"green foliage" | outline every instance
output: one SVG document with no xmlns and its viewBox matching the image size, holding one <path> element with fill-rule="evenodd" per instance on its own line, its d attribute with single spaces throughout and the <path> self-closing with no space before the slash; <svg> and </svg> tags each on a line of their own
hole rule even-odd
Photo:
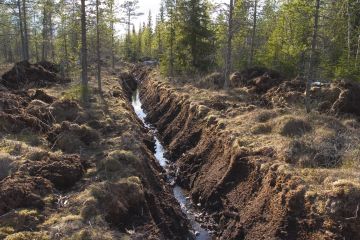
<svg viewBox="0 0 360 240">
<path fill-rule="evenodd" d="M 100 11 L 101 53 L 103 65 L 114 63 L 120 56 L 129 61 L 137 61 L 149 58 L 159 60 L 161 72 L 168 75 L 215 71 L 223 72 L 225 66 L 228 32 L 229 8 L 225 3 L 216 7 L 207 0 L 162 0 L 159 13 L 156 17 L 149 13 L 147 23 L 142 23 L 137 28 L 133 26 L 134 20 L 143 13 L 138 12 L 139 2 L 135 0 L 124 1 L 119 4 L 114 0 L 100 1 Z M 253 42 L 255 47 L 252 65 L 260 65 L 275 69 L 290 77 L 300 74 L 306 76 L 309 63 L 312 35 L 314 27 L 315 0 L 292 0 L 288 1 L 272 0 L 258 1 L 255 35 L 253 40 L 254 13 L 255 7 L 253 0 L 236 0 L 234 8 L 234 21 L 232 47 L 232 71 L 241 70 L 250 66 L 251 47 Z M 81 44 L 79 7 L 76 1 L 35 0 L 26 2 L 30 57 L 30 61 L 47 60 L 61 63 L 65 74 L 76 79 L 80 73 L 80 48 Z M 360 50 L 360 5 L 357 0 L 347 1 L 320 1 L 320 16 L 315 61 L 315 77 L 320 80 L 342 78 L 359 80 Z M 9 4 L 0 4 L 0 62 L 13 62 L 21 60 L 22 43 L 16 6 Z M 90 67 L 96 63 L 96 32 L 95 15 L 92 7 L 94 0 L 87 3 L 87 15 L 88 59 Z M 126 32 L 118 37 L 115 31 L 115 24 L 122 22 Z M 5 0 L 4 3 L 11 3 L 11 0 Z M 156 25 L 152 24 L 155 17 Z"/>
</svg>

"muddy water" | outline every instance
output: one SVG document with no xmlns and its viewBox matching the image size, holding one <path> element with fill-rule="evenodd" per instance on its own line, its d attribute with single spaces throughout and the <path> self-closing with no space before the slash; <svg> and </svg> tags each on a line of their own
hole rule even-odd
<svg viewBox="0 0 360 240">
<path fill-rule="evenodd" d="M 201 224 L 197 221 L 197 217 L 203 214 L 194 208 L 193 204 L 190 200 L 185 191 L 178 185 L 174 184 L 175 180 L 171 173 L 171 168 L 173 167 L 169 162 L 164 156 L 165 150 L 161 143 L 156 135 L 156 129 L 150 124 L 145 121 L 146 115 L 142 108 L 142 103 L 141 103 L 138 90 L 136 90 L 133 95 L 132 100 L 132 105 L 136 113 L 139 118 L 148 129 L 150 129 L 153 134 L 155 141 L 155 157 L 161 166 L 165 169 L 168 174 L 167 178 L 170 184 L 173 185 L 173 193 L 176 199 L 179 203 L 183 212 L 185 213 L 192 227 L 193 232 L 196 240 L 208 240 L 212 239 L 211 235 L 206 229 L 202 228 Z"/>
</svg>

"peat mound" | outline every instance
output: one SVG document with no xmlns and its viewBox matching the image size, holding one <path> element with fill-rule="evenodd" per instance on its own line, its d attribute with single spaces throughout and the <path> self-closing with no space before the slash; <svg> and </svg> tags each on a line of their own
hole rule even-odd
<svg viewBox="0 0 360 240">
<path fill-rule="evenodd" d="M 78 151 L 85 146 L 89 146 L 92 143 L 100 141 L 100 137 L 99 132 L 86 125 L 79 125 L 75 123 L 65 121 L 60 124 L 54 125 L 52 131 L 48 133 L 48 137 L 47 138 L 50 143 L 55 147 L 65 152 L 70 153 L 74 153 Z"/>
<path fill-rule="evenodd" d="M 41 159 L 36 161 L 27 160 L 19 169 L 20 172 L 27 172 L 31 176 L 36 176 L 45 178 L 52 182 L 57 189 L 62 190 L 72 187 L 76 182 L 80 180 L 85 172 L 85 165 L 80 159 L 79 155 L 63 155 L 59 156 L 53 155 L 45 156 Z"/>
<path fill-rule="evenodd" d="M 46 87 L 57 83 L 61 84 L 62 83 L 67 83 L 71 80 L 62 78 L 56 73 L 58 72 L 53 72 L 55 65 L 51 64 L 52 63 L 31 64 L 27 61 L 21 61 L 23 62 L 16 63 L 13 68 L 2 76 L 1 84 L 7 88 L 15 90 L 21 89 L 36 88 Z"/>
<path fill-rule="evenodd" d="M 271 88 L 280 84 L 284 79 L 281 74 L 275 71 L 266 68 L 258 67 L 252 67 L 254 68 L 249 68 L 242 71 L 233 73 L 230 78 L 230 85 L 233 87 L 248 87 L 252 92 L 257 93 L 263 93 Z"/>
<path fill-rule="evenodd" d="M 41 209 L 45 206 L 42 198 L 53 191 L 53 186 L 51 182 L 45 178 L 39 177 L 25 176 L 20 173 L 14 176 L 7 177 L 0 182 L 0 216 L 14 209 L 19 208 L 34 208 Z"/>
</svg>

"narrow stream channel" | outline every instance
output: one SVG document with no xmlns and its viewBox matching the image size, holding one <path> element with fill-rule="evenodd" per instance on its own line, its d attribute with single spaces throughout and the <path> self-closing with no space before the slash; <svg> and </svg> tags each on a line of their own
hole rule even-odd
<svg viewBox="0 0 360 240">
<path fill-rule="evenodd" d="M 208 240 L 212 239 L 212 238 L 209 232 L 201 226 L 201 225 L 196 219 L 196 217 L 202 214 L 194 209 L 193 204 L 190 200 L 190 198 L 186 196 L 185 192 L 179 185 L 173 184 L 173 193 L 176 199 L 179 203 L 183 212 L 185 213 L 192 227 L 196 240 Z M 155 157 L 161 166 L 165 169 L 168 174 L 167 178 L 168 178 L 169 183 L 174 183 L 174 177 L 169 174 L 169 169 L 170 165 L 168 160 L 164 156 L 165 150 L 161 143 L 156 135 L 156 129 L 150 124 L 145 121 L 146 114 L 142 108 L 142 104 L 140 100 L 139 94 L 139 90 L 136 90 L 132 97 L 132 105 L 138 117 L 142 121 L 146 128 L 150 129 L 153 134 L 154 139 L 156 144 L 155 149 Z"/>
</svg>

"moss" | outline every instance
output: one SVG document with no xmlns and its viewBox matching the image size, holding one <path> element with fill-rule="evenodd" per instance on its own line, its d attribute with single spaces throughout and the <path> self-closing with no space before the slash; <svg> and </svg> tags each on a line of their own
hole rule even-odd
<svg viewBox="0 0 360 240">
<path fill-rule="evenodd" d="M 0 227 L 0 239 L 4 239 L 7 236 L 15 233 L 15 231 L 13 227 L 6 226 L 4 227 Z"/>
<path fill-rule="evenodd" d="M 15 136 L 18 141 L 22 141 L 31 146 L 38 146 L 42 145 L 43 141 L 43 139 L 38 135 L 30 131 L 24 131 L 19 134 Z"/>
<path fill-rule="evenodd" d="M 98 207 L 98 203 L 96 199 L 92 197 L 92 198 L 87 199 L 84 204 L 80 211 L 80 215 L 83 219 L 87 221 L 88 220 L 98 215 L 99 214 Z"/>
<path fill-rule="evenodd" d="M 44 159 L 45 158 L 50 156 L 50 153 L 48 151 L 36 149 L 36 150 L 31 151 L 26 154 L 26 158 L 32 161 L 40 161 Z"/>
<path fill-rule="evenodd" d="M 15 159 L 8 154 L 6 154 L 0 153 L 0 180 L 1 180 L 10 175 L 16 168 L 16 166 Z"/>
<path fill-rule="evenodd" d="M 20 232 L 18 233 L 12 234 L 6 237 L 5 240 L 34 240 L 50 240 L 49 236 L 46 233 L 42 232 Z"/>
<path fill-rule="evenodd" d="M 81 221 L 83 220 L 81 216 L 77 215 L 72 215 L 74 214 L 65 215 L 55 214 L 53 215 L 42 224 L 45 226 L 49 226 L 61 223 L 71 222 L 76 221 Z"/>
<path fill-rule="evenodd" d="M 106 158 L 99 162 L 97 167 L 99 172 L 102 172 L 106 177 L 109 180 L 114 178 L 117 179 L 133 176 L 136 176 L 140 174 L 139 172 L 140 164 L 138 159 L 132 152 L 123 150 L 117 150 L 110 153 Z"/>
<path fill-rule="evenodd" d="M 293 137 L 298 137 L 302 136 L 306 133 L 311 131 L 312 129 L 312 125 L 311 127 L 310 123 L 303 119 L 285 116 L 284 118 L 280 119 L 279 126 L 279 132 L 282 136 Z"/>
<path fill-rule="evenodd" d="M 258 122 L 259 122 L 263 123 L 268 121 L 277 116 L 277 113 L 275 111 L 265 110 L 260 112 L 255 116 L 255 120 Z"/>
<path fill-rule="evenodd" d="M 272 132 L 272 126 L 268 124 L 257 124 L 259 125 L 255 125 L 251 130 L 252 133 L 255 134 L 267 134 Z"/>
</svg>

